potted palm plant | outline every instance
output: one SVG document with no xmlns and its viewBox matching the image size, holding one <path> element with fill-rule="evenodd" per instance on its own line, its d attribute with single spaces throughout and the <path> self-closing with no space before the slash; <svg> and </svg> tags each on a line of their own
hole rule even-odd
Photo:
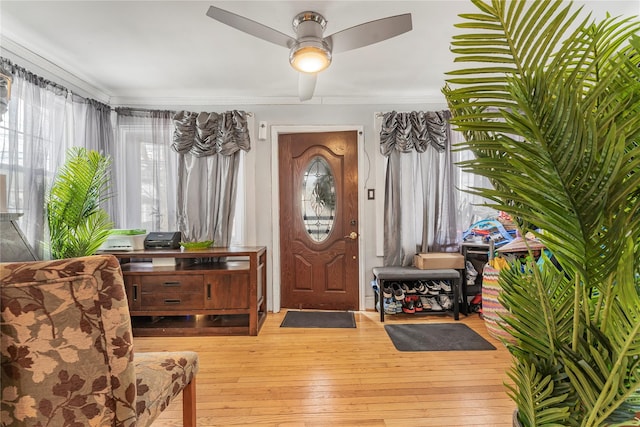
<svg viewBox="0 0 640 427">
<path fill-rule="evenodd" d="M 560 268 L 547 261 L 539 268 L 529 260 L 500 272 L 501 301 L 510 312 L 505 318 L 514 343 L 505 343 L 513 359 L 508 390 L 517 407 L 516 423 L 526 426 L 602 426 L 637 417 L 640 380 L 640 44 L 636 35 L 640 33 L 638 17 L 620 18 L 607 17 L 599 23 L 568 1 L 470 0 L 475 10 L 463 15 L 456 27 L 462 31 L 451 40 L 456 62 L 469 65 L 449 73 L 444 91 L 452 113 L 452 125 L 465 134 L 464 147 L 472 151 L 476 157 L 459 165 L 466 170 L 490 178 L 493 189 L 472 189 L 497 209 L 509 213 L 519 225 L 521 236 L 532 231 L 554 255 Z"/>
<path fill-rule="evenodd" d="M 58 259 L 90 255 L 94 254 L 107 238 L 113 225 L 106 211 L 100 205 L 111 196 L 109 191 L 110 185 L 109 174 L 111 162 L 110 158 L 95 151 L 77 147 L 73 147 L 68 150 L 65 163 L 56 174 L 46 201 L 46 212 L 50 238 L 50 250 L 52 258 Z"/>
</svg>

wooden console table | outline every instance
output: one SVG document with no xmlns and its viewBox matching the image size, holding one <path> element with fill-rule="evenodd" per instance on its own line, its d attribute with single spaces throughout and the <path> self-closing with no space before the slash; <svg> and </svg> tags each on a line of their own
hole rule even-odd
<svg viewBox="0 0 640 427">
<path fill-rule="evenodd" d="M 127 251 L 104 251 L 120 259 L 132 320 L 133 332 L 135 336 L 257 335 L 266 317 L 266 247 L 230 247 L 225 248 L 210 248 L 203 250 L 162 249 Z"/>
</svg>

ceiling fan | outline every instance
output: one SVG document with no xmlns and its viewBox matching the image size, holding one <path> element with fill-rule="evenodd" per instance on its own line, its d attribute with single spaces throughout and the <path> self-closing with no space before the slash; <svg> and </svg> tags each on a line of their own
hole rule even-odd
<svg viewBox="0 0 640 427">
<path fill-rule="evenodd" d="M 213 19 L 259 38 L 290 49 L 289 60 L 292 67 L 299 71 L 298 93 L 301 101 L 312 99 L 317 79 L 317 73 L 325 69 L 330 65 L 333 53 L 338 53 L 370 45 L 402 34 L 411 30 L 412 26 L 411 14 L 396 15 L 368 22 L 346 29 L 325 37 L 323 33 L 327 22 L 321 14 L 311 11 L 302 12 L 295 16 L 292 25 L 296 34 L 295 38 L 247 18 L 216 7 L 210 6 L 206 14 Z"/>
</svg>

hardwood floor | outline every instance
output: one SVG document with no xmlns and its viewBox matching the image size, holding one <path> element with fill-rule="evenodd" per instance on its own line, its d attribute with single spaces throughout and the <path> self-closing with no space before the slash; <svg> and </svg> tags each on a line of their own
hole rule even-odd
<svg viewBox="0 0 640 427">
<path fill-rule="evenodd" d="M 285 313 L 269 313 L 262 329 L 257 337 L 138 337 L 134 339 L 135 351 L 195 350 L 199 353 L 200 369 L 197 379 L 197 410 L 198 426 L 285 426 L 290 427 L 329 426 L 447 426 L 512 426 L 511 417 L 515 406 L 507 396 L 504 382 L 509 380 L 506 373 L 510 363 L 510 355 L 500 343 L 488 336 L 482 320 L 475 313 L 467 317 L 461 315 L 461 320 L 497 347 L 496 351 L 444 352 L 398 352 L 390 341 L 376 312 L 355 312 L 357 329 L 313 329 L 279 328 Z M 179 397 L 160 417 L 153 426 L 180 426 L 182 421 L 181 402 Z M 451 317 L 439 315 L 409 317 L 403 316 L 385 316 L 385 324 L 421 322 L 455 322 Z"/>
</svg>

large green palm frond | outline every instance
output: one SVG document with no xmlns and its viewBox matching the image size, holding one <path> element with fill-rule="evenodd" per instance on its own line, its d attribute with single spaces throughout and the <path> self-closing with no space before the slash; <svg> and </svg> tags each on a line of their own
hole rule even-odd
<svg viewBox="0 0 640 427">
<path fill-rule="evenodd" d="M 516 359 L 538 370 L 528 376 L 552 381 L 556 398 L 569 387 L 567 402 L 576 401 L 569 424 L 598 425 L 640 387 L 637 358 L 640 316 L 638 308 L 640 163 L 640 81 L 638 41 L 631 38 L 640 31 L 638 19 L 607 18 L 598 24 L 571 11 L 571 3 L 556 0 L 536 1 L 471 0 L 480 12 L 461 15 L 466 21 L 455 26 L 466 31 L 451 41 L 457 62 L 471 64 L 469 68 L 452 71 L 444 91 L 453 114 L 452 123 L 464 133 L 467 142 L 462 145 L 476 154 L 474 159 L 461 163 L 464 170 L 488 177 L 495 188 L 471 190 L 491 201 L 493 207 L 511 213 L 524 230 L 543 229 L 539 237 L 556 256 L 568 280 L 557 278 L 551 284 L 544 272 L 520 275 L 504 273 L 506 303 L 518 320 L 512 323 L 519 344 L 510 348 Z M 537 413 L 525 391 L 517 403 L 526 418 L 539 426 Z M 538 294 L 527 300 L 522 284 Z M 531 339 L 530 333 L 546 334 L 544 339 Z M 562 305 L 552 298 L 563 294 Z M 537 365 L 530 358 L 542 354 Z"/>
<path fill-rule="evenodd" d="M 640 390 L 640 298 L 638 298 L 637 286 L 640 280 L 634 271 L 634 260 L 633 243 L 631 239 L 626 239 L 627 247 L 618 261 L 619 267 L 615 275 L 614 293 L 605 300 L 608 307 L 604 315 L 594 316 L 588 326 L 591 330 L 583 336 L 583 343 L 575 351 L 567 347 L 562 348 L 562 354 L 567 374 L 580 396 L 586 415 L 584 425 L 601 425 L 629 400 L 636 399 Z M 597 291 L 592 299 L 599 302 L 604 296 Z M 636 412 L 640 409 L 640 405 L 636 401 L 635 408 Z"/>
<path fill-rule="evenodd" d="M 617 57 L 611 46 L 619 47 L 639 26 L 611 19 L 596 28 L 585 24 L 573 33 L 575 42 L 564 45 L 558 35 L 575 23 L 576 16 L 558 1 L 534 2 L 529 9 L 524 9 L 524 2 L 475 2 L 485 13 L 479 21 L 460 24 L 459 28 L 472 28 L 476 32 L 455 37 L 453 43 L 458 62 L 485 60 L 486 66 L 454 71 L 445 92 L 454 113 L 453 121 L 467 136 L 468 146 L 476 155 L 476 159 L 463 163 L 462 168 L 487 176 L 496 188 L 481 195 L 496 201 L 496 207 L 513 212 L 524 220 L 550 231 L 549 245 L 563 262 L 585 275 L 610 271 L 614 266 L 607 260 L 615 259 L 620 245 L 606 246 L 613 256 L 607 257 L 587 253 L 587 248 L 595 246 L 589 240 L 602 224 L 602 206 L 610 200 L 602 183 L 626 190 L 635 186 L 620 186 L 621 177 L 615 175 L 625 159 L 620 157 L 619 144 L 627 143 L 620 129 L 631 130 L 639 115 L 629 115 L 626 124 L 612 122 L 630 101 L 619 100 L 619 95 L 593 89 L 600 80 L 600 88 L 605 88 L 620 75 L 620 67 L 593 54 L 599 49 Z M 487 44 L 481 51 L 500 49 L 500 53 L 477 55 L 468 42 Z M 607 115 L 590 114 L 601 104 L 611 106 Z M 510 39 L 512 34 L 527 34 L 526 43 Z M 637 155 L 625 166 L 632 171 L 640 160 Z M 491 82 L 475 78 L 479 74 L 486 76 Z M 510 55 L 504 53 L 504 45 L 511 47 Z M 510 22 L 517 17 L 521 22 Z M 473 18 L 479 15 L 462 15 Z M 629 198 L 622 195 L 617 200 Z"/>
<path fill-rule="evenodd" d="M 113 226 L 106 212 L 102 209 L 101 204 L 111 196 L 110 191 L 109 171 L 111 163 L 110 158 L 95 151 L 77 147 L 73 147 L 68 150 L 66 162 L 57 173 L 46 201 L 46 209 L 50 238 L 50 250 L 53 258 L 66 258 L 94 254 L 105 240 L 109 231 Z"/>
<path fill-rule="evenodd" d="M 545 259 L 541 266 L 529 263 L 521 264 L 517 262 L 507 269 L 502 270 L 499 277 L 501 288 L 505 291 L 500 294 L 500 301 L 506 306 L 511 307 L 511 314 L 504 317 L 512 335 L 528 349 L 533 349 L 536 354 L 542 358 L 551 360 L 557 356 L 555 349 L 558 344 L 570 344 L 566 338 L 572 327 L 573 305 L 574 297 L 572 289 L 564 272 L 558 269 L 542 255 Z M 517 352 L 518 348 L 510 348 L 510 350 Z M 540 268 L 540 272 L 532 270 Z"/>
<path fill-rule="evenodd" d="M 518 360 L 514 365 L 509 375 L 513 381 L 513 385 L 509 385 L 509 394 L 513 400 L 527 402 L 519 414 L 521 423 L 527 426 L 568 427 L 577 426 L 576 422 L 571 418 L 571 406 L 567 404 L 568 393 L 558 393 L 553 381 L 550 380 L 550 376 L 542 375 L 535 364 L 529 364 L 522 360 Z"/>
<path fill-rule="evenodd" d="M 571 407 L 571 415 L 567 415 L 563 425 L 578 425 L 576 418 L 578 408 L 576 404 L 577 397 L 574 390 L 558 356 L 559 349 L 570 346 L 573 314 L 573 292 L 564 273 L 558 269 L 543 255 L 544 261 L 539 268 L 536 263 L 529 261 L 525 263 L 516 262 L 500 272 L 499 281 L 503 291 L 500 295 L 500 300 L 505 306 L 510 308 L 511 313 L 503 317 L 508 331 L 517 341 L 517 345 L 507 343 L 508 350 L 513 354 L 516 365 L 509 376 L 513 378 L 519 372 L 522 364 L 527 366 L 528 376 L 538 378 L 545 383 L 546 396 L 550 399 L 542 407 L 539 401 L 533 406 L 528 406 L 533 402 L 528 396 L 531 392 L 530 388 L 520 391 L 528 404 L 518 406 L 530 415 L 539 412 L 566 413 L 562 408 Z M 541 413 L 535 418 L 546 419 Z M 520 378 L 525 383 L 531 379 Z M 515 398 L 519 394 L 514 391 L 512 394 Z M 545 424 L 524 424 L 528 425 L 547 425 Z"/>
</svg>

